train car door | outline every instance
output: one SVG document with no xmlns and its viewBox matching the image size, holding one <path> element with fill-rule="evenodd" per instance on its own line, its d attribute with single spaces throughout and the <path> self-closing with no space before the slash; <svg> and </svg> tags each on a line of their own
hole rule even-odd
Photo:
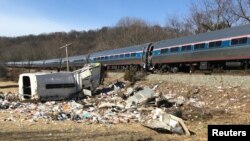
<svg viewBox="0 0 250 141">
<path fill-rule="evenodd" d="M 148 69 L 151 70 L 153 69 L 152 59 L 153 55 L 153 51 L 154 47 L 152 43 L 148 49 L 148 58 L 147 62 L 148 60 L 147 66 L 148 64 Z"/>
<path fill-rule="evenodd" d="M 87 53 L 86 59 L 86 63 L 84 63 L 84 65 L 92 62 L 90 61 L 92 60 L 88 60 L 90 59 L 90 54 L 91 56 L 90 52 L 88 55 Z"/>
<path fill-rule="evenodd" d="M 152 57 L 154 45 L 153 47 L 151 42 L 149 45 L 148 43 L 148 45 L 144 47 L 143 52 L 142 60 L 143 62 L 143 69 L 147 70 L 152 67 L 152 58 L 151 60 Z"/>
</svg>

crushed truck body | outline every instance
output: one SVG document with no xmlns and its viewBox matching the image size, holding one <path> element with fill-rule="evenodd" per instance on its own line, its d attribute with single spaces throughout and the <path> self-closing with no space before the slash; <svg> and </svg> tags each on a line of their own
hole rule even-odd
<svg viewBox="0 0 250 141">
<path fill-rule="evenodd" d="M 19 77 L 19 96 L 20 100 L 40 100 L 44 101 L 49 100 L 61 100 L 68 99 L 82 92 L 87 95 L 91 95 L 94 90 L 99 86 L 102 75 L 101 74 L 101 64 L 97 63 L 91 63 L 80 69 L 73 72 L 68 72 L 46 73 L 29 73 L 21 74 Z"/>
</svg>

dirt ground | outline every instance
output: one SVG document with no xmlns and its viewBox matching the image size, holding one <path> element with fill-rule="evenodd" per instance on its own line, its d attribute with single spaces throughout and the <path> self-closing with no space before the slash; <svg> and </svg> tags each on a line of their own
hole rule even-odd
<svg viewBox="0 0 250 141">
<path fill-rule="evenodd" d="M 0 81 L 0 92 L 6 93 L 10 92 L 13 93 L 17 93 L 18 91 L 18 83 L 13 81 Z"/>
<path fill-rule="evenodd" d="M 205 80 L 206 83 L 210 83 L 209 81 L 218 81 L 213 79 L 207 79 L 207 76 L 196 76 L 192 77 L 192 83 L 189 76 L 173 75 L 169 76 L 154 75 L 150 76 L 144 80 L 137 82 L 137 85 L 146 85 L 151 87 L 158 85 L 157 91 L 164 94 L 174 94 L 181 95 L 185 97 L 195 96 L 203 101 L 207 110 L 208 110 L 211 116 L 207 117 L 200 117 L 200 112 L 184 121 L 187 126 L 193 135 L 189 136 L 166 133 L 159 133 L 143 126 L 138 123 L 118 124 L 91 124 L 82 122 L 66 121 L 47 121 L 44 119 L 39 120 L 36 122 L 30 122 L 24 118 L 17 119 L 14 121 L 5 121 L 12 113 L 10 113 L 6 110 L 0 110 L 0 140 L 76 140 L 106 140 L 110 141 L 114 140 L 127 141 L 150 141 L 155 140 L 170 141 L 176 141 L 180 140 L 189 141 L 194 141 L 207 140 L 207 125 L 212 124 L 250 124 L 250 90 L 245 87 L 235 86 L 232 87 L 228 82 L 223 84 L 223 86 L 218 85 L 222 83 L 220 78 L 217 86 L 207 86 L 204 84 L 193 82 L 193 80 L 197 79 L 197 81 Z M 16 86 L 17 82 L 0 82 L 0 92 L 9 92 L 16 93 L 18 89 Z M 122 74 L 112 73 L 114 74 L 109 74 L 109 78 L 104 83 L 110 83 L 114 81 L 122 79 Z M 244 83 L 249 83 L 244 76 L 235 79 L 230 76 L 228 80 L 244 80 Z M 227 77 L 223 77 L 223 81 L 227 81 Z M 187 107 L 183 107 L 185 112 Z M 11 86 L 7 88 L 2 87 Z M 194 90 L 197 92 L 192 92 Z"/>
</svg>

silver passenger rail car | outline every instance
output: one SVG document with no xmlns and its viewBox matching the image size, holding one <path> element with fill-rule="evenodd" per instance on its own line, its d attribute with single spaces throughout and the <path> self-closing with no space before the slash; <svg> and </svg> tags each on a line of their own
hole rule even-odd
<svg viewBox="0 0 250 141">
<path fill-rule="evenodd" d="M 50 69 L 55 68 L 61 68 L 61 59 L 48 59 L 50 60 L 45 60 L 44 63 L 44 68 Z"/>
<path fill-rule="evenodd" d="M 80 55 L 76 56 L 72 56 L 68 58 L 69 60 L 69 67 L 74 68 L 79 68 L 84 66 L 84 64 L 86 64 L 88 59 L 88 55 Z M 67 66 L 67 58 L 63 58 L 61 63 L 61 67 L 64 68 L 68 67 Z"/>
<path fill-rule="evenodd" d="M 148 51 L 150 47 L 151 49 L 151 43 L 147 43 L 145 44 L 144 44 L 133 46 L 122 48 L 112 50 L 108 50 L 94 53 L 90 54 L 89 60 L 91 61 L 89 62 L 99 62 L 103 64 L 101 65 L 107 66 L 107 69 L 126 69 L 132 66 L 138 69 L 144 67 L 142 66 L 146 66 L 147 54 L 148 56 L 147 49 Z"/>
<path fill-rule="evenodd" d="M 39 60 L 35 61 L 31 61 L 30 66 L 32 68 L 44 68 L 45 63 L 44 65 L 45 61 L 45 60 Z"/>
<path fill-rule="evenodd" d="M 245 66 L 246 68 L 249 64 L 250 56 L 250 25 L 244 25 L 246 26 L 235 27 L 201 34 L 185 37 L 173 39 L 169 40 L 161 41 L 154 43 L 155 48 L 153 52 L 152 63 L 156 69 L 169 70 L 175 72 L 182 68 L 188 67 L 190 71 L 196 68 L 202 70 L 206 70 L 218 68 L 218 69 L 222 68 L 239 67 Z"/>
</svg>

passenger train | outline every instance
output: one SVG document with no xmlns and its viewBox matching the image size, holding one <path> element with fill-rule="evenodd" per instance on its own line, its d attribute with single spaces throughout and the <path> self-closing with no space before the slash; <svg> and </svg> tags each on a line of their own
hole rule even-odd
<svg viewBox="0 0 250 141">
<path fill-rule="evenodd" d="M 82 55 L 69 57 L 69 65 L 71 68 L 80 67 L 87 63 L 96 62 L 100 62 L 109 69 L 127 69 L 133 67 L 137 69 L 152 70 L 158 70 L 176 72 L 180 70 L 185 70 L 192 71 L 196 69 L 202 70 L 223 69 L 229 69 L 234 68 L 243 69 L 248 69 L 250 62 L 250 25 L 244 25 L 225 29 L 184 37 L 137 45 L 118 49 L 108 50 Z M 7 62 L 7 67 L 45 68 L 62 68 L 66 67 L 67 58 L 58 58 L 54 59 L 33 61 L 11 62 Z"/>
</svg>

